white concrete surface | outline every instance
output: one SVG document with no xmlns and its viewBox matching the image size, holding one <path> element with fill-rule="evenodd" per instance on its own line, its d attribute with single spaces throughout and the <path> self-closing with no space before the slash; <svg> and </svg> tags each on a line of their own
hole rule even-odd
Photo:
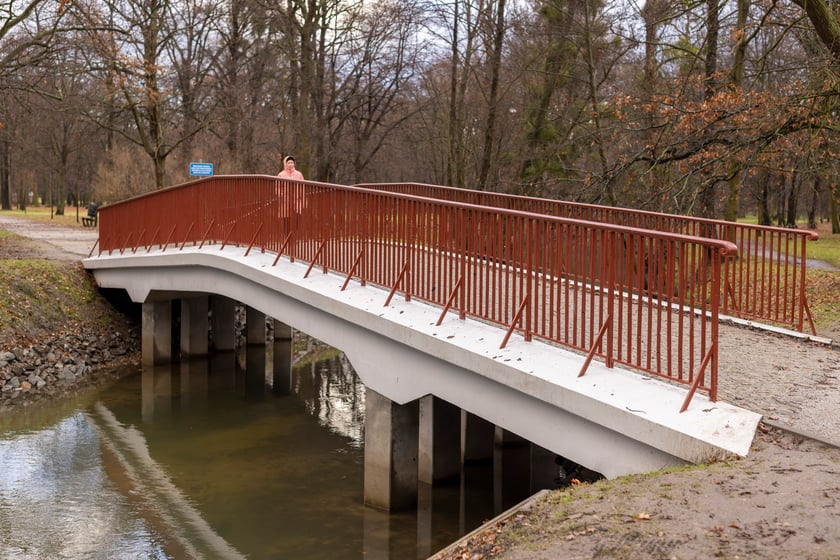
<svg viewBox="0 0 840 560">
<path fill-rule="evenodd" d="M 211 246 L 206 248 L 94 257 L 83 261 L 102 287 L 125 288 L 135 302 L 184 296 L 189 293 L 221 294 L 240 301 L 344 351 L 366 385 L 400 404 L 432 394 L 608 477 L 648 471 L 685 462 L 698 462 L 731 454 L 747 455 L 761 415 L 721 402 L 711 403 L 705 395 L 696 394 L 687 412 L 678 413 L 688 389 L 617 367 L 610 369 L 594 361 L 583 378 L 577 377 L 585 356 L 539 341 L 526 342 L 515 334 L 504 349 L 499 349 L 505 329 L 473 320 L 459 320 L 454 312 L 436 327 L 440 309 L 415 301 L 408 303 L 399 294 L 384 308 L 388 291 L 354 281 L 342 293 L 343 275 L 322 274 L 318 266 L 304 279 L 308 264 L 282 259 L 273 267 L 274 254 L 253 252 L 244 258 L 244 248 Z"/>
</svg>

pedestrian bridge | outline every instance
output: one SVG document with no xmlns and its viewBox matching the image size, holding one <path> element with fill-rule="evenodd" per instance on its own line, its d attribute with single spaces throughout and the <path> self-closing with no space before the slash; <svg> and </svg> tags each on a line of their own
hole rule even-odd
<svg viewBox="0 0 840 560">
<path fill-rule="evenodd" d="M 163 190 L 100 208 L 98 245 L 84 263 L 101 287 L 126 289 L 132 300 L 143 304 L 143 360 L 150 364 L 169 360 L 174 313 L 180 314 L 181 355 L 192 356 L 233 349 L 234 304 L 246 306 L 248 344 L 265 344 L 265 317 L 275 318 L 278 334 L 298 329 L 344 351 L 367 388 L 365 431 L 365 498 L 372 505 L 392 509 L 410 503 L 419 483 L 433 483 L 456 474 L 464 461 L 489 456 L 508 433 L 609 477 L 748 452 L 760 415 L 716 400 L 717 335 L 723 263 L 738 249 L 725 241 L 455 202 L 381 190 L 249 176 L 212 178 Z"/>
</svg>

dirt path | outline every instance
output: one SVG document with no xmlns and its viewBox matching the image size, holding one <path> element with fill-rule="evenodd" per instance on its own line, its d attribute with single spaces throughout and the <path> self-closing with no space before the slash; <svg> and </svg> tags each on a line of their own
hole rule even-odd
<svg viewBox="0 0 840 560">
<path fill-rule="evenodd" d="M 0 228 L 39 242 L 36 248 L 33 248 L 35 258 L 70 261 L 77 261 L 87 257 L 98 238 L 98 230 L 94 228 L 74 228 L 21 218 L 0 212 Z"/>
</svg>

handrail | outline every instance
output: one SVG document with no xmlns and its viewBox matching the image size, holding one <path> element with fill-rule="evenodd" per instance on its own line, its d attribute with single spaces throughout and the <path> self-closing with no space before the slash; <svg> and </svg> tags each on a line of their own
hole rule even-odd
<svg viewBox="0 0 840 560">
<path fill-rule="evenodd" d="M 259 235 L 262 248 L 310 263 L 307 275 L 316 262 L 326 270 L 347 276 L 355 271 L 367 282 L 444 308 L 457 293 L 460 314 L 505 327 L 518 323 L 517 332 L 586 353 L 592 349 L 610 367 L 617 363 L 707 391 L 712 400 L 717 399 L 717 344 L 721 283 L 721 262 L 737 254 L 737 246 L 727 241 L 448 201 L 348 186 L 285 180 L 270 176 L 218 176 L 168 188 L 100 208 L 100 251 L 112 251 L 133 232 L 153 228 L 172 228 L 174 247 L 192 241 L 197 232 L 205 231 L 203 241 L 248 244 Z M 596 344 L 595 337 L 609 321 L 606 342 Z M 528 303 L 515 318 L 525 297 Z M 357 263 L 361 249 L 366 257 Z"/>
<path fill-rule="evenodd" d="M 806 287 L 806 241 L 818 241 L 818 233 L 811 231 L 749 224 L 623 208 L 571 202 L 417 183 L 383 183 L 379 184 L 360 184 L 354 186 L 460 202 L 595 221 L 732 241 L 740 248 L 738 259 L 728 259 L 724 265 L 721 312 L 726 315 L 781 325 L 803 332 L 807 320 L 812 332 L 816 333 L 805 293 Z"/>
</svg>

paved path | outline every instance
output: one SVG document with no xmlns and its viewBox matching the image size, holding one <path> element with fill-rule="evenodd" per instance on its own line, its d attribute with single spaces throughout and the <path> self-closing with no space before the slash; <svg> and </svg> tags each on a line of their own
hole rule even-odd
<svg viewBox="0 0 840 560">
<path fill-rule="evenodd" d="M 840 445 L 840 348 L 837 343 L 816 342 L 795 333 L 773 332 L 724 322 L 720 328 L 719 397 L 723 400 L 761 414 L 769 421 L 818 439 Z M 0 228 L 44 242 L 59 259 L 78 260 L 87 257 L 97 238 L 98 232 L 91 228 L 74 228 L 36 222 L 0 213 Z"/>
</svg>

